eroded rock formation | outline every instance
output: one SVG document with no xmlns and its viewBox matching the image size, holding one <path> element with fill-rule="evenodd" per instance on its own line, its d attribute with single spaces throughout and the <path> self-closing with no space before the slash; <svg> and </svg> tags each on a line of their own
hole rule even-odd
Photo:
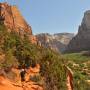
<svg viewBox="0 0 90 90">
<path fill-rule="evenodd" d="M 59 33 L 52 35 L 51 35 L 47 33 L 44 33 L 40 34 L 36 35 L 36 36 L 38 40 L 40 45 L 46 47 L 46 48 L 50 48 L 55 51 L 61 52 L 64 51 L 65 48 L 70 41 L 74 35 L 75 34 L 69 33 Z"/>
<path fill-rule="evenodd" d="M 80 26 L 79 27 L 78 33 L 70 42 L 66 50 L 66 52 L 76 52 L 83 51 L 90 50 L 90 10 L 89 10 L 85 12 L 84 17 Z"/>
<path fill-rule="evenodd" d="M 28 36 L 29 40 L 33 43 L 37 44 L 37 40 L 35 36 L 32 34 L 32 30 L 31 26 L 29 26 L 21 14 L 17 7 L 18 6 L 12 6 L 7 3 L 0 3 L 0 23 L 2 23 L 7 27 L 9 32 L 14 31 L 12 32 L 17 32 L 21 37 Z"/>
<path fill-rule="evenodd" d="M 33 68 L 31 67 L 25 71 L 28 73 L 26 73 L 26 77 L 24 78 L 26 78 L 26 82 L 21 82 L 20 79 L 21 81 L 20 76 L 20 70 L 15 68 L 12 68 L 12 71 L 16 74 L 17 78 L 16 76 L 16 83 L 15 81 L 11 81 L 11 80 L 7 78 L 2 70 L 0 72 L 0 90 L 8 90 L 6 89 L 11 90 L 43 90 L 43 87 L 39 85 L 38 84 L 38 83 L 28 79 L 30 79 L 30 76 L 34 76 L 33 77 L 38 75 L 40 71 L 40 65 L 38 64 Z"/>
<path fill-rule="evenodd" d="M 16 6 L 10 6 L 9 4 L 5 3 L 0 3 L 0 21 L 1 21 L 7 26 L 9 30 L 14 30 L 19 33 L 21 34 L 26 33 L 32 35 L 32 31 L 31 26 L 29 26 L 20 13 L 20 12 Z"/>
</svg>

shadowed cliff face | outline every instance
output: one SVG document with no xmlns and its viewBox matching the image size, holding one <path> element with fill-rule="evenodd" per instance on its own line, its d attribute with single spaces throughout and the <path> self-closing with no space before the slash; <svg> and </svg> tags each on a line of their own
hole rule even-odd
<svg viewBox="0 0 90 90">
<path fill-rule="evenodd" d="M 4 23 L 5 26 L 6 24 L 6 28 L 7 27 L 9 31 L 14 30 L 20 34 L 25 34 L 25 33 L 29 35 L 32 35 L 32 29 L 31 28 L 24 19 L 20 13 L 20 12 L 16 6 L 10 6 L 9 4 L 5 3 L 0 3 L 0 21 Z"/>
<path fill-rule="evenodd" d="M 86 11 L 84 15 L 84 17 L 80 26 L 79 27 L 78 33 L 70 42 L 67 48 L 66 52 L 77 52 L 85 50 L 90 50 L 90 11 Z"/>
</svg>

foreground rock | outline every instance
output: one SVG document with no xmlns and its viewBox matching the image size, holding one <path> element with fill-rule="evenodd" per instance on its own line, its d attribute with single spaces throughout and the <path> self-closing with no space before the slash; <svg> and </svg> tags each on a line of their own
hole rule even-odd
<svg viewBox="0 0 90 90">
<path fill-rule="evenodd" d="M 36 66 L 37 67 L 32 68 L 31 66 L 28 70 L 27 68 L 27 73 L 25 79 L 26 77 L 26 82 L 22 82 L 20 81 L 21 79 L 19 73 L 20 75 L 20 70 L 15 68 L 12 68 L 12 71 L 16 74 L 17 78 L 16 76 L 16 82 L 11 80 L 6 77 L 5 76 L 4 72 L 0 72 L 0 90 L 43 90 L 43 87 L 37 84 L 36 82 L 29 80 L 31 75 L 33 78 L 33 76 L 37 76 L 38 75 L 40 71 L 40 67 L 38 63 Z"/>
<path fill-rule="evenodd" d="M 32 82 L 24 83 L 22 87 L 22 85 L 18 85 L 12 82 L 8 79 L 3 77 L 4 76 L 0 76 L 0 90 L 43 90 L 43 88 L 41 86 L 37 85 L 36 85 Z"/>
<path fill-rule="evenodd" d="M 90 50 L 90 10 L 89 10 L 85 12 L 84 17 L 80 26 L 79 27 L 78 33 L 70 42 L 67 48 L 66 52 L 74 52 L 85 51 Z"/>
</svg>

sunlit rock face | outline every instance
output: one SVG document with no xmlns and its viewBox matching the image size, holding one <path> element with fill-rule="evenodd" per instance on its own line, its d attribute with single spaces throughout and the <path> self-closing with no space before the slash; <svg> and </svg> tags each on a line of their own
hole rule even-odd
<svg viewBox="0 0 90 90">
<path fill-rule="evenodd" d="M 89 10 L 85 12 L 84 15 L 81 25 L 79 27 L 78 33 L 70 42 L 67 48 L 66 52 L 77 52 L 85 50 L 90 50 L 90 10 Z"/>
<path fill-rule="evenodd" d="M 0 3 L 0 21 L 1 21 L 9 28 L 7 29 L 14 30 L 19 33 L 21 34 L 26 33 L 31 35 L 32 33 L 32 32 L 31 25 L 30 27 L 24 19 L 22 15 L 21 15 L 19 10 L 18 10 L 17 6 L 10 6 L 9 4 L 5 3 Z"/>
<path fill-rule="evenodd" d="M 55 51 L 62 52 L 66 49 L 65 48 L 70 41 L 74 35 L 75 34 L 67 33 L 58 33 L 51 35 L 47 33 L 44 33 L 36 35 L 37 38 L 40 44 L 41 45 L 47 48 L 50 48 Z"/>
<path fill-rule="evenodd" d="M 28 24 L 23 17 L 17 7 L 18 6 L 12 6 L 7 3 L 0 3 L 0 23 L 2 23 L 7 27 L 9 32 L 14 31 L 12 32 L 17 32 L 21 37 L 28 36 L 29 39 L 32 43 L 37 44 L 37 38 L 32 34 L 32 30 L 30 25 L 28 25 Z"/>
</svg>

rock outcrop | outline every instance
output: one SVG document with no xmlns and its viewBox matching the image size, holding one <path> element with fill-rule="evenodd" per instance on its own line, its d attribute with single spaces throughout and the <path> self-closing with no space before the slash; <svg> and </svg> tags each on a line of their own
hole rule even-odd
<svg viewBox="0 0 90 90">
<path fill-rule="evenodd" d="M 15 30 L 17 32 L 21 34 L 26 33 L 32 35 L 32 31 L 31 26 L 29 26 L 20 13 L 20 12 L 16 6 L 11 6 L 7 3 L 0 3 L 0 21 L 1 21 L 6 25 L 9 30 Z"/>
<path fill-rule="evenodd" d="M 84 17 L 80 26 L 79 27 L 78 33 L 70 42 L 66 49 L 66 52 L 74 52 L 85 51 L 90 50 L 90 10 L 89 10 L 85 12 Z"/>
<path fill-rule="evenodd" d="M 59 33 L 52 35 L 51 35 L 47 33 L 44 33 L 40 34 L 36 35 L 36 36 L 38 40 L 40 45 L 46 47 L 47 48 L 51 48 L 53 50 L 60 52 L 64 51 L 65 48 L 74 35 L 75 34 L 67 33 Z"/>
<path fill-rule="evenodd" d="M 0 23 L 2 23 L 8 28 L 8 32 L 12 32 L 10 31 L 17 32 L 21 37 L 25 36 L 29 36 L 27 37 L 29 38 L 31 42 L 36 44 L 37 43 L 37 39 L 36 38 L 32 33 L 32 31 L 31 26 L 29 26 L 21 14 L 17 7 L 18 6 L 12 6 L 7 3 L 0 3 Z"/>
<path fill-rule="evenodd" d="M 38 83 L 31 80 L 30 79 L 31 75 L 33 77 L 38 75 L 40 72 L 40 66 L 38 63 L 35 67 L 31 67 L 26 70 L 27 74 L 26 72 L 26 78 L 25 76 L 26 80 L 25 82 L 21 82 L 20 74 L 20 70 L 16 68 L 12 68 L 12 70 L 16 75 L 17 78 L 14 78 L 17 80 L 13 81 L 7 78 L 7 76 L 6 76 L 4 71 L 0 70 L 0 90 L 8 90 L 6 89 L 11 90 L 43 90 L 43 86 L 38 84 Z"/>
</svg>

